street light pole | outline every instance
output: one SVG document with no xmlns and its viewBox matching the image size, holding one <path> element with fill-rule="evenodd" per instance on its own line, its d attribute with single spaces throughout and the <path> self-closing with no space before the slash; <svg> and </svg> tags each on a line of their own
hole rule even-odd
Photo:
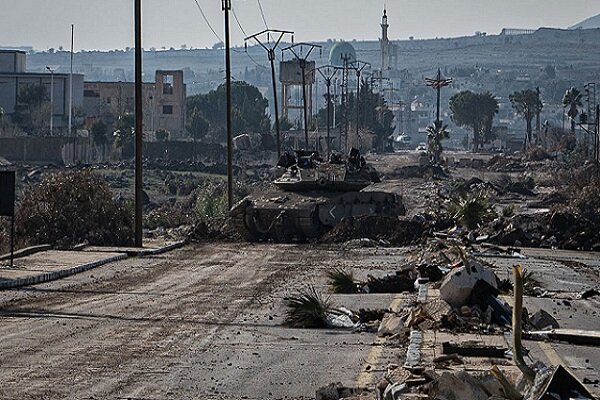
<svg viewBox="0 0 600 400">
<path fill-rule="evenodd" d="M 46 65 L 46 69 L 50 72 L 51 77 L 50 92 L 50 136 L 54 135 L 53 134 L 53 128 L 54 100 L 54 69 Z"/>
<path fill-rule="evenodd" d="M 68 135 L 71 136 L 72 130 L 72 111 L 73 83 L 73 73 L 74 39 L 74 24 L 71 24 L 71 41 L 70 64 L 69 87 L 69 101 L 68 124 Z"/>
</svg>

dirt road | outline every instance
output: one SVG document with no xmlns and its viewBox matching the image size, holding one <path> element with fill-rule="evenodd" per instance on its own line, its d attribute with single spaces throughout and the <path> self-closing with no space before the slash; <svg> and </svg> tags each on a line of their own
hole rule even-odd
<svg viewBox="0 0 600 400">
<path fill-rule="evenodd" d="M 188 247 L 159 257 L 125 260 L 56 282 L 0 293 L 0 363 L 0 399 L 76 398 L 81 399 L 130 398 L 135 399 L 240 398 L 313 398 L 317 387 L 336 381 L 351 385 L 355 382 L 374 340 L 374 334 L 282 328 L 283 313 L 282 299 L 303 284 L 311 281 L 322 291 L 324 269 L 340 264 L 360 270 L 391 270 L 400 258 L 397 252 L 379 249 L 345 251 L 289 245 L 206 244 Z M 386 307 L 392 299 L 390 295 L 370 296 L 368 302 L 361 300 L 361 306 Z M 357 300 L 349 296 L 342 300 L 347 307 Z"/>
</svg>

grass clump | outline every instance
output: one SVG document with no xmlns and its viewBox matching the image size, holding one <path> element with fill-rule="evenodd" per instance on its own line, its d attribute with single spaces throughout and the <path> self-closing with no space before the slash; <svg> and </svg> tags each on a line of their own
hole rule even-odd
<svg viewBox="0 0 600 400">
<path fill-rule="evenodd" d="M 295 295 L 284 298 L 284 302 L 287 309 L 285 317 L 285 324 L 291 327 L 298 328 L 324 328 L 327 314 L 335 312 L 332 303 L 329 298 L 324 298 L 317 292 L 313 286 L 309 286 L 308 288 L 301 290 Z"/>
<path fill-rule="evenodd" d="M 331 287 L 334 293 L 346 294 L 350 294 L 357 293 L 358 291 L 357 283 L 355 282 L 353 272 L 347 272 L 337 268 L 332 270 L 327 272 L 326 274 L 329 280 L 329 284 Z"/>
</svg>

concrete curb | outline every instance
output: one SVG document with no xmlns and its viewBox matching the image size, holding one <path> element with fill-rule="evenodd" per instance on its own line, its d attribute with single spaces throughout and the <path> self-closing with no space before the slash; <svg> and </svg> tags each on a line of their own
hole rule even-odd
<svg viewBox="0 0 600 400">
<path fill-rule="evenodd" d="M 48 244 L 41 245 L 33 246 L 18 250 L 14 252 L 14 258 L 24 257 L 40 252 L 52 249 L 52 246 Z M 11 256 L 9 252 L 8 254 L 0 255 L 0 260 L 10 260 Z"/>
<path fill-rule="evenodd" d="M 23 278 L 0 281 L 0 290 L 14 288 L 48 282 L 69 276 L 95 268 L 113 262 L 128 258 L 127 254 L 118 254 L 118 255 L 106 258 L 96 261 L 76 266 L 66 269 L 60 270 Z"/>
<path fill-rule="evenodd" d="M 176 242 L 169 245 L 154 249 L 142 250 L 134 252 L 133 254 L 140 257 L 157 255 L 162 254 L 175 249 L 183 247 L 187 242 L 187 240 L 183 240 Z"/>
</svg>

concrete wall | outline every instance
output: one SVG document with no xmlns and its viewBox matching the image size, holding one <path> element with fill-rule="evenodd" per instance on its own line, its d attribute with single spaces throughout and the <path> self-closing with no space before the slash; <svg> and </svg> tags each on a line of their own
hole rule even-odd
<svg viewBox="0 0 600 400">
<path fill-rule="evenodd" d="M 63 164 L 88 163 L 119 160 L 118 151 L 114 152 L 110 145 L 105 146 L 104 149 L 96 147 L 89 137 L 0 137 L 0 157 L 12 162 L 42 164 Z M 164 159 L 181 161 L 193 159 L 200 154 L 203 160 L 210 162 L 224 163 L 226 159 L 226 153 L 224 147 L 218 144 L 195 143 L 187 141 L 169 141 L 165 142 L 144 142 L 143 157 L 151 159 Z"/>
<path fill-rule="evenodd" d="M 0 138 L 0 156 L 11 162 L 32 163 L 48 164 L 47 163 L 61 164 L 86 163 L 91 162 L 92 158 L 92 148 L 90 139 L 81 137 L 68 138 L 64 137 L 12 137 L 8 138 Z"/>
</svg>

